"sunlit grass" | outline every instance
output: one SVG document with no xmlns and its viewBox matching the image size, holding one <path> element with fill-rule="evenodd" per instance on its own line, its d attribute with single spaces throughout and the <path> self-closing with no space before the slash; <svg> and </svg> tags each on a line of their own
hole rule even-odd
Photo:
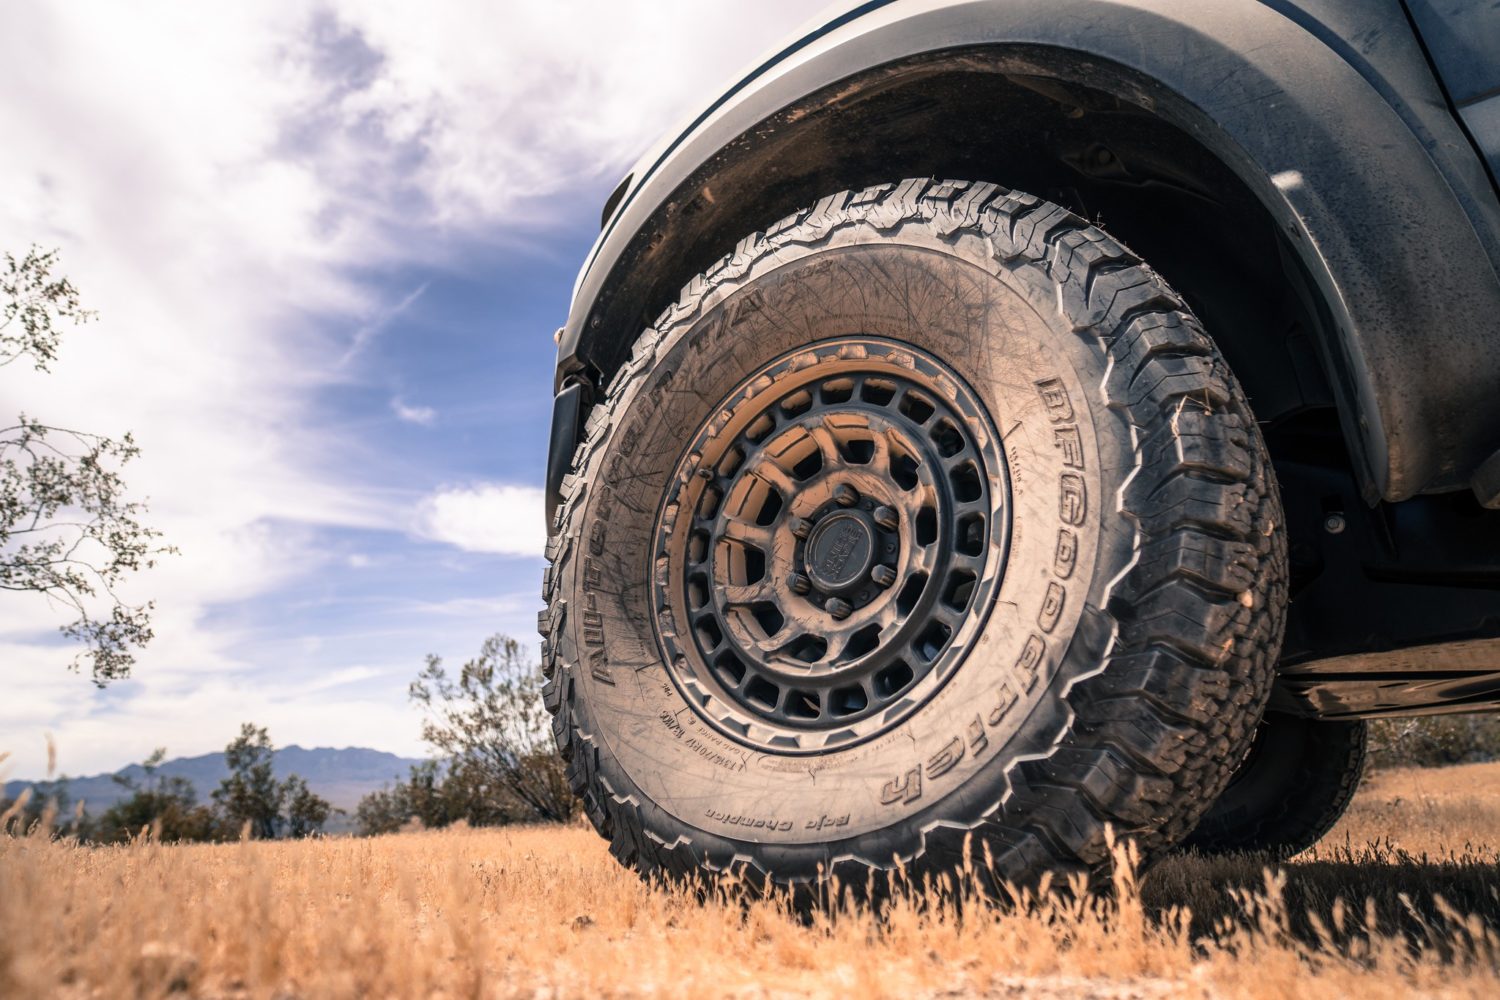
<svg viewBox="0 0 1500 1000">
<path fill-rule="evenodd" d="M 977 903 L 962 886 L 955 894 L 904 892 L 875 914 L 852 903 L 802 920 L 779 898 L 742 900 L 727 890 L 706 903 L 682 889 L 646 886 L 615 864 L 593 832 L 572 826 L 400 834 L 380 839 L 180 846 L 152 844 L 91 848 L 40 836 L 0 838 L 0 996 L 627 996 L 643 994 L 766 996 L 1125 996 L 1500 995 L 1500 860 L 1490 845 L 1500 844 L 1500 765 L 1476 765 L 1450 772 L 1393 772 L 1376 776 L 1336 831 L 1308 855 L 1269 873 L 1257 858 L 1172 858 L 1138 881 L 1125 846 L 1111 893 L 1049 892 L 1004 909 Z"/>
</svg>

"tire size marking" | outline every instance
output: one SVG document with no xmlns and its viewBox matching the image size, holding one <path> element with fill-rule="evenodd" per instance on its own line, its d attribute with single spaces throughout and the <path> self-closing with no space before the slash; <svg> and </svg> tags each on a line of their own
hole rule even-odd
<svg viewBox="0 0 1500 1000">
<path fill-rule="evenodd" d="M 678 718 L 666 710 L 662 710 L 658 717 L 663 726 L 689 749 L 709 763 L 733 772 L 742 772 L 748 769 L 748 754 L 738 757 L 732 756 L 733 751 L 727 753 L 720 750 L 720 741 L 688 730 Z"/>
</svg>

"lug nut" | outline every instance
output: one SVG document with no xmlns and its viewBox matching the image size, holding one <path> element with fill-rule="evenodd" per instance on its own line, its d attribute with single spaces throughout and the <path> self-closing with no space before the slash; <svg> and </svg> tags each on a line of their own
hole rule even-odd
<svg viewBox="0 0 1500 1000">
<path fill-rule="evenodd" d="M 842 619 L 846 618 L 851 614 L 853 609 L 851 605 L 845 601 L 839 598 L 830 598 L 825 605 L 825 610 L 836 619 Z"/>
<path fill-rule="evenodd" d="M 851 507 L 857 504 L 860 498 L 858 492 L 853 488 L 846 484 L 840 484 L 834 491 L 834 498 L 837 503 L 844 507 Z"/>
<path fill-rule="evenodd" d="M 792 573 L 788 579 L 788 584 L 791 590 L 798 594 L 806 594 L 810 592 L 811 588 L 811 579 L 802 573 Z"/>
<path fill-rule="evenodd" d="M 874 522 L 882 529 L 888 531 L 895 531 L 899 524 L 899 517 L 896 511 L 888 506 L 881 506 L 876 508 L 873 514 Z"/>
<path fill-rule="evenodd" d="M 891 567 L 883 564 L 877 564 L 871 571 L 871 579 L 881 587 L 889 587 L 895 582 L 896 576 L 895 570 Z"/>
<path fill-rule="evenodd" d="M 792 517 L 789 522 L 789 526 L 793 535 L 798 538 L 805 539 L 811 531 L 811 523 L 805 519 L 798 517 Z"/>
</svg>

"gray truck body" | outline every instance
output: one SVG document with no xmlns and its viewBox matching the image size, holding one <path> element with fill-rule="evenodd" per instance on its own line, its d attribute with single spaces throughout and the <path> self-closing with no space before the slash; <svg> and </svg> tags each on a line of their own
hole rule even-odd
<svg viewBox="0 0 1500 1000">
<path fill-rule="evenodd" d="M 1500 705 L 1500 524 L 1480 508 L 1500 505 L 1500 4 L 1492 0 L 873 0 L 836 9 L 777 50 L 639 161 L 606 205 L 601 234 L 580 274 L 559 346 L 548 486 L 549 516 L 587 407 L 628 353 L 632 342 L 689 282 L 751 232 L 831 191 L 913 175 L 973 177 L 1037 192 L 1101 221 L 1186 293 L 1246 385 L 1287 491 L 1294 545 L 1313 548 L 1289 626 L 1279 707 L 1322 716 L 1352 716 Z M 1184 252 L 1178 222 L 1202 217 L 1224 219 L 1219 236 Z M 1306 433 L 1322 413 L 1337 430 L 1321 438 Z M 1161 208 L 1138 222 L 1133 203 Z"/>
</svg>

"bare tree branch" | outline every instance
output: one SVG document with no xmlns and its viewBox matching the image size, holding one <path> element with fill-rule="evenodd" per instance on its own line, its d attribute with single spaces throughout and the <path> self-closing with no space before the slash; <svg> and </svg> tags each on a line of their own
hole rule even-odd
<svg viewBox="0 0 1500 1000">
<path fill-rule="evenodd" d="M 153 638 L 150 602 L 132 605 L 120 599 L 115 588 L 127 575 L 155 565 L 155 557 L 176 550 L 160 543 L 161 533 L 141 523 L 146 505 L 130 499 L 120 470 L 140 453 L 129 432 L 119 439 L 48 425 L 21 414 L 13 425 L 0 431 L 0 590 L 35 592 L 66 608 L 75 617 L 60 630 L 85 646 L 71 664 L 76 671 L 86 662 L 97 685 L 128 675 L 135 653 Z M 60 321 L 84 322 L 94 315 L 81 307 L 77 291 L 68 280 L 51 275 L 58 253 L 33 247 L 21 260 L 5 252 L 0 279 L 0 368 L 26 356 L 43 372 L 56 357 Z"/>
</svg>

